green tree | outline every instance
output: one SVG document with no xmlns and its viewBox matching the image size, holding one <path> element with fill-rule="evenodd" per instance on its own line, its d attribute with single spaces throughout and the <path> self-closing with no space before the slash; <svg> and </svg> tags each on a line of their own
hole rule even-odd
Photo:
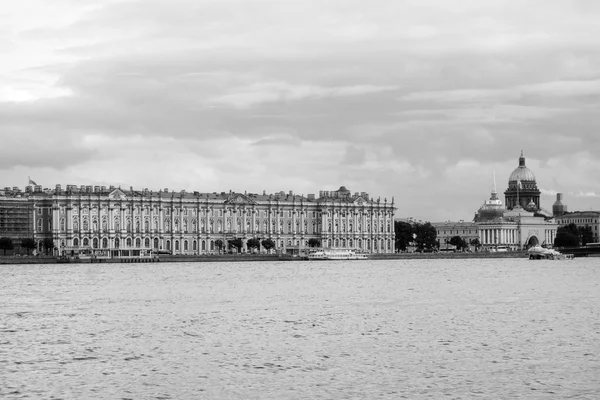
<svg viewBox="0 0 600 400">
<path fill-rule="evenodd" d="M 581 240 L 581 245 L 584 246 L 589 243 L 593 243 L 594 241 L 594 235 L 591 226 L 582 226 L 578 228 L 579 236 Z"/>
<path fill-rule="evenodd" d="M 43 246 L 45 250 L 46 255 L 47 254 L 52 250 L 54 249 L 54 242 L 52 238 L 44 238 L 43 241 Z"/>
<path fill-rule="evenodd" d="M 559 247 L 573 247 L 578 246 L 580 242 L 579 237 L 579 230 L 576 224 L 572 223 L 571 224 L 559 227 L 557 230 L 557 232 L 554 243 L 554 246 Z"/>
<path fill-rule="evenodd" d="M 25 238 L 21 240 L 21 247 L 27 250 L 27 254 L 29 255 L 30 250 L 35 249 L 36 247 L 36 243 L 34 239 L 30 238 Z"/>
<path fill-rule="evenodd" d="M 476 250 L 481 247 L 481 243 L 479 238 L 475 238 L 470 241 L 470 244 L 474 246 Z"/>
<path fill-rule="evenodd" d="M 6 256 L 6 250 L 12 250 L 14 249 L 14 245 L 12 239 L 7 237 L 4 237 L 0 238 L 0 249 L 4 251 L 4 256 Z"/>
<path fill-rule="evenodd" d="M 454 236 L 447 242 L 450 244 L 455 246 L 457 250 L 461 251 L 468 247 L 468 242 L 467 244 L 466 240 L 459 236 Z"/>
<path fill-rule="evenodd" d="M 252 239 L 248 239 L 246 244 L 249 249 L 256 250 L 260 249 L 260 240 L 256 238 L 250 238 Z"/>
<path fill-rule="evenodd" d="M 403 221 L 394 221 L 395 241 L 395 247 L 396 251 L 406 251 L 407 247 L 413 240 L 413 228 L 411 224 Z"/>
<path fill-rule="evenodd" d="M 220 239 L 216 239 L 214 243 L 215 245 L 219 250 L 219 252 L 222 248 L 224 244 L 224 242 Z"/>
<path fill-rule="evenodd" d="M 437 245 L 437 232 L 435 228 L 428 222 L 422 224 L 420 223 L 413 223 L 413 235 L 416 246 L 419 251 L 432 251 Z"/>
<path fill-rule="evenodd" d="M 312 238 L 308 240 L 308 243 L 309 247 L 321 247 L 321 240 L 320 240 L 316 238 Z"/>
<path fill-rule="evenodd" d="M 263 247 L 264 248 L 268 251 L 266 252 L 270 252 L 270 250 L 276 246 L 275 242 L 271 239 L 263 239 L 261 243 Z"/>
<path fill-rule="evenodd" d="M 242 251 L 241 250 L 243 246 L 243 240 L 240 238 L 233 238 L 235 239 L 230 239 L 229 238 L 228 243 L 230 247 L 234 247 L 238 253 Z"/>
</svg>

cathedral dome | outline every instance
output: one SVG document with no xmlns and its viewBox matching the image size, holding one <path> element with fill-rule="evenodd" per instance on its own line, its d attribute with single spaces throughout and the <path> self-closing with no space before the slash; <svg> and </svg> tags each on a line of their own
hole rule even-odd
<svg viewBox="0 0 600 400">
<path fill-rule="evenodd" d="M 535 175 L 533 173 L 530 169 L 526 167 L 525 162 L 525 158 L 522 152 L 519 161 L 519 165 L 511 174 L 509 178 L 509 182 L 526 181 L 536 181 Z"/>
</svg>

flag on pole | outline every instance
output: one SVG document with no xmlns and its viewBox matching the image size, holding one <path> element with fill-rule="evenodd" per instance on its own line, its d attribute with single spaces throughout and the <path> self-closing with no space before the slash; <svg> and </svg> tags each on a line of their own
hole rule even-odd
<svg viewBox="0 0 600 400">
<path fill-rule="evenodd" d="M 36 186 L 37 184 L 35 181 L 31 180 L 30 176 L 29 178 L 28 176 L 29 180 L 29 185 L 33 185 Z"/>
</svg>

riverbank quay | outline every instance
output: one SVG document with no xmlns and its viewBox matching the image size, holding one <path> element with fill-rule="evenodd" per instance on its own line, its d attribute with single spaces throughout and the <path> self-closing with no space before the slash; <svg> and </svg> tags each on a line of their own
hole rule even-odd
<svg viewBox="0 0 600 400">
<path fill-rule="evenodd" d="M 266 254 L 223 254 L 221 255 L 200 255 L 196 256 L 182 255 L 160 255 L 157 259 L 153 259 L 152 262 L 167 262 L 171 263 L 186 262 L 250 262 L 255 261 L 259 262 L 278 261 L 306 261 L 300 257 L 282 256 L 274 254 L 270 255 Z M 426 253 L 404 253 L 382 254 L 371 254 L 368 259 L 377 260 L 429 259 L 483 259 L 506 258 L 527 258 L 527 251 L 514 251 L 512 252 L 486 252 L 464 253 L 460 252 Z M 125 261 L 121 259 L 71 259 L 67 260 L 56 257 L 42 256 L 4 257 L 0 255 L 0 265 L 5 264 L 45 264 L 68 263 L 79 264 L 102 263 L 120 263 Z M 128 259 L 127 263 L 144 262 L 149 262 L 145 260 Z"/>
</svg>

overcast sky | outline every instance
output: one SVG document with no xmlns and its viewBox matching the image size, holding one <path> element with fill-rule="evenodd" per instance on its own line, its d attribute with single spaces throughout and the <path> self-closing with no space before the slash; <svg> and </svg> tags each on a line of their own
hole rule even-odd
<svg viewBox="0 0 600 400">
<path fill-rule="evenodd" d="M 590 1 L 373 0 L 289 1 L 281 0 L 23 0 L 4 3 L 0 11 L 0 186 L 26 186 L 28 176 L 43 186 L 85 184 L 173 190 L 273 192 L 283 190 L 303 194 L 346 187 L 353 192 L 364 191 L 376 198 L 395 198 L 398 217 L 412 217 L 428 221 L 469 220 L 491 193 L 494 171 L 501 200 L 522 149 L 542 191 L 542 207 L 551 210 L 557 192 L 562 192 L 569 210 L 600 210 L 600 1 Z"/>
</svg>

